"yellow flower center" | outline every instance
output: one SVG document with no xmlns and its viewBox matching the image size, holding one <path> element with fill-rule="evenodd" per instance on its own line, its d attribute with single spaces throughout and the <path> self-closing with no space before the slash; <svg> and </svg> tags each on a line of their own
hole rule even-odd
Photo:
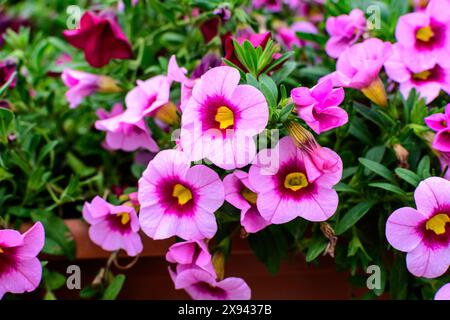
<svg viewBox="0 0 450 320">
<path fill-rule="evenodd" d="M 438 214 L 433 217 L 427 221 L 426 225 L 426 229 L 428 230 L 432 230 L 436 235 L 441 235 L 445 233 L 446 231 L 446 224 L 450 222 L 450 217 L 446 214 Z"/>
<path fill-rule="evenodd" d="M 245 198 L 243 199 L 247 200 L 250 204 L 255 205 L 257 201 L 257 194 L 249 189 L 245 187 L 241 192 L 241 195 Z"/>
<path fill-rule="evenodd" d="M 290 189 L 294 191 L 297 191 L 308 186 L 308 182 L 306 177 L 304 173 L 298 172 L 288 174 L 285 178 L 284 185 L 285 188 Z"/>
<path fill-rule="evenodd" d="M 434 37 L 434 33 L 430 26 L 426 26 L 419 29 L 416 34 L 416 39 L 420 40 L 424 42 L 428 42 Z"/>
<path fill-rule="evenodd" d="M 173 191 L 172 196 L 178 198 L 178 203 L 181 205 L 183 205 L 190 201 L 192 198 L 192 194 L 190 190 L 184 186 L 180 184 L 176 184 L 174 187 Z"/>
<path fill-rule="evenodd" d="M 4 253 L 3 249 L 1 247 L 0 249 L 0 253 Z"/>
<path fill-rule="evenodd" d="M 129 214 L 125 212 L 121 213 L 116 214 L 120 217 L 122 225 L 126 225 L 131 219 Z"/>
<path fill-rule="evenodd" d="M 229 108 L 225 106 L 222 106 L 218 108 L 215 118 L 215 121 L 219 122 L 220 126 L 220 129 L 225 129 L 229 127 L 234 125 L 234 115 L 233 111 Z"/>
<path fill-rule="evenodd" d="M 413 78 L 417 80 L 426 80 L 431 76 L 431 72 L 428 70 L 424 71 L 418 73 L 414 73 L 413 75 Z"/>
</svg>

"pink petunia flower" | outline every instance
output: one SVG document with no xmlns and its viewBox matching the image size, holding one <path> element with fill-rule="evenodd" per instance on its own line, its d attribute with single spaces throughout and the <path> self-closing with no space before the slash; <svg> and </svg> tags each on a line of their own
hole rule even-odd
<svg viewBox="0 0 450 320">
<path fill-rule="evenodd" d="M 170 273 L 176 289 L 183 289 L 195 300 L 249 300 L 251 297 L 251 290 L 247 284 L 243 279 L 232 277 L 226 278 L 218 282 L 215 277 L 206 271 L 198 268 L 193 268 L 187 269 L 178 273 L 175 273 L 169 268 Z"/>
<path fill-rule="evenodd" d="M 416 54 L 414 52 L 399 45 L 398 43 L 393 46 L 393 53 L 389 59 L 385 62 L 385 69 L 389 78 L 399 83 L 400 87 L 399 90 L 406 99 L 411 91 L 414 87 L 423 99 L 425 99 L 427 103 L 431 103 L 439 94 L 441 89 L 450 94 L 450 68 L 446 68 L 440 64 L 435 64 L 429 67 L 429 64 L 423 64 L 418 60 L 410 59 L 406 58 Z"/>
<path fill-rule="evenodd" d="M 241 76 L 236 69 L 226 66 L 214 68 L 205 73 L 194 86 L 191 97 L 188 102 L 182 115 L 182 124 L 180 140 L 183 151 L 187 153 L 192 161 L 208 158 L 211 162 L 220 167 L 227 170 L 242 167 L 250 163 L 256 154 L 256 147 L 253 137 L 263 131 L 268 121 L 268 107 L 264 95 L 255 87 L 248 85 L 238 85 Z"/>
<path fill-rule="evenodd" d="M 137 80 L 137 86 L 126 94 L 125 101 L 127 107 L 126 116 L 130 122 L 136 122 L 147 116 L 154 115 L 159 108 L 169 103 L 170 93 L 170 88 L 172 81 L 168 76 L 159 75 L 144 81 L 140 80 Z"/>
<path fill-rule="evenodd" d="M 95 121 L 95 127 L 99 130 L 106 131 L 106 137 L 105 144 L 107 149 L 114 150 L 134 151 L 140 148 L 146 149 L 152 152 L 158 152 L 159 148 L 153 138 L 143 118 L 135 123 L 129 121 L 127 113 L 123 110 L 122 104 L 116 103 L 110 113 L 103 109 L 98 110 L 97 114 L 100 120 Z"/>
<path fill-rule="evenodd" d="M 43 225 L 38 221 L 26 232 L 22 234 L 15 230 L 8 229 L 0 230 L 0 300 L 6 292 L 17 294 L 34 291 L 38 286 L 41 280 L 42 274 L 42 266 L 37 256 L 44 246 L 45 236 Z"/>
<path fill-rule="evenodd" d="M 450 16 L 448 13 L 450 10 L 450 2 L 446 0 L 431 0 L 424 12 L 416 12 L 407 14 L 400 17 L 396 27 L 396 38 L 399 44 L 411 53 L 403 57 L 407 64 L 412 64 L 416 63 L 426 69 L 431 69 L 434 65 L 438 64 L 442 66 L 449 67 L 448 57 L 450 54 L 450 41 L 449 32 Z"/>
<path fill-rule="evenodd" d="M 90 12 L 85 12 L 80 21 L 80 25 L 78 29 L 64 31 L 64 35 L 67 41 L 73 46 L 84 51 L 84 55 L 86 60 L 91 66 L 99 68 L 109 63 L 110 59 L 130 59 L 133 55 L 131 45 L 115 19 L 97 16 Z"/>
<path fill-rule="evenodd" d="M 437 132 L 433 142 L 432 147 L 442 153 L 446 153 L 450 152 L 450 104 L 448 104 L 445 109 L 445 113 L 440 113 L 434 114 L 429 116 L 424 119 L 425 123 L 433 130 Z M 445 154 L 440 157 L 442 164 L 442 160 L 447 158 Z"/>
<path fill-rule="evenodd" d="M 297 108 L 297 111 L 301 119 L 305 121 L 312 130 L 318 134 L 342 126 L 348 122 L 348 115 L 346 111 L 338 106 L 343 102 L 345 93 L 342 88 L 333 89 L 332 81 L 330 79 L 326 79 L 310 89 L 305 87 L 296 88 L 291 91 L 291 96 Z"/>
<path fill-rule="evenodd" d="M 264 150 L 259 152 L 255 162 L 250 168 L 249 181 L 258 194 L 257 207 L 263 218 L 275 224 L 280 224 L 288 222 L 299 216 L 310 221 L 325 221 L 335 213 L 338 205 L 338 196 L 333 186 L 340 181 L 342 174 L 342 160 L 334 151 L 320 146 L 311 144 L 301 148 L 297 147 L 289 136 L 281 139 L 274 149 Z"/>
<path fill-rule="evenodd" d="M 139 229 L 139 221 L 135 210 L 132 206 L 122 205 L 116 206 L 109 203 L 97 195 L 91 203 L 85 202 L 83 209 L 83 218 L 91 225 L 89 229 L 89 236 L 92 241 L 106 251 L 115 251 L 121 249 L 125 250 L 129 256 L 135 256 L 142 252 L 143 246 L 141 239 L 138 233 Z"/>
<path fill-rule="evenodd" d="M 439 290 L 436 294 L 434 300 L 450 300 L 450 283 L 445 285 L 441 288 Z"/>
<path fill-rule="evenodd" d="M 69 89 L 66 93 L 66 98 L 70 105 L 70 108 L 75 108 L 81 103 L 84 98 L 91 95 L 96 92 L 105 93 L 109 93 L 120 92 L 121 90 L 113 79 L 107 76 L 98 75 L 71 69 L 65 69 L 62 74 L 61 77 L 64 83 Z"/>
<path fill-rule="evenodd" d="M 176 150 L 165 150 L 158 153 L 148 166 L 139 182 L 138 198 L 141 205 L 140 218 L 141 227 L 148 236 L 154 239 L 164 239 L 175 235 L 186 240 L 199 240 L 212 238 L 217 230 L 217 224 L 214 213 L 224 202 L 224 190 L 222 182 L 217 174 L 211 169 L 203 165 L 190 166 L 190 161 L 184 153 Z"/>
<path fill-rule="evenodd" d="M 384 86 L 378 76 L 380 71 L 392 52 L 391 44 L 376 38 L 372 38 L 360 43 L 356 44 L 345 50 L 338 58 L 336 66 L 336 71 L 321 79 L 331 78 L 335 87 L 347 87 L 361 90 L 368 98 L 381 106 L 387 105 L 387 99 Z"/>
<path fill-rule="evenodd" d="M 6 60 L 4 61 L 0 61 L 0 87 L 1 87 L 7 83 L 13 75 L 13 74 L 16 70 L 16 63 L 10 60 Z M 9 83 L 9 88 L 14 88 L 16 84 L 17 79 L 16 75 L 11 81 L 10 85 Z"/>
<path fill-rule="evenodd" d="M 252 0 L 252 6 L 256 9 L 264 8 L 265 9 L 272 12 L 280 12 L 282 9 L 283 4 L 283 0 Z"/>
<path fill-rule="evenodd" d="M 341 53 L 358 41 L 358 39 L 362 36 L 366 29 L 365 13 L 359 9 L 353 9 L 349 15 L 342 15 L 335 17 L 329 17 L 326 22 L 326 29 L 330 37 L 326 45 L 326 51 L 328 55 L 334 58 L 338 58 Z"/>
<path fill-rule="evenodd" d="M 292 46 L 302 47 L 308 44 L 308 42 L 303 40 L 299 39 L 296 34 L 298 32 L 313 34 L 317 34 L 318 31 L 316 26 L 310 22 L 306 21 L 299 21 L 294 23 L 289 27 L 281 27 L 277 29 L 277 37 L 281 43 L 282 43 L 290 50 L 294 47 Z"/>
<path fill-rule="evenodd" d="M 177 274 L 184 270 L 192 268 L 194 266 L 206 271 L 212 275 L 216 277 L 216 273 L 212 264 L 212 258 L 205 241 L 188 241 L 180 242 L 176 243 L 170 247 L 166 255 L 166 260 L 171 263 L 177 263 Z"/>
<path fill-rule="evenodd" d="M 261 230 L 270 224 L 268 220 L 267 222 L 261 215 L 256 205 L 258 196 L 254 187 L 250 183 L 248 177 L 248 173 L 240 170 L 235 170 L 234 172 L 226 176 L 223 181 L 226 192 L 225 197 L 226 201 L 242 211 L 240 221 L 247 233 L 255 233 Z"/>
<path fill-rule="evenodd" d="M 431 177 L 421 182 L 415 191 L 414 196 L 417 209 L 406 207 L 401 208 L 394 211 L 387 221 L 386 230 L 386 236 L 390 244 L 396 249 L 407 253 L 407 266 L 409 271 L 414 275 L 418 277 L 433 278 L 439 277 L 447 271 L 450 261 L 450 181 L 437 177 Z"/>
</svg>

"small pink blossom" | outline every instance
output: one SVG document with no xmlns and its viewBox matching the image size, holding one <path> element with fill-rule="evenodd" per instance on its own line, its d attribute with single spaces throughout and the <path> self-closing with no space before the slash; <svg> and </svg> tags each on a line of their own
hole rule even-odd
<svg viewBox="0 0 450 320">
<path fill-rule="evenodd" d="M 127 93 L 125 98 L 127 118 L 131 122 L 136 122 L 147 116 L 154 115 L 157 110 L 169 102 L 170 94 L 170 88 L 172 81 L 168 76 L 159 75 L 144 81 L 140 80 L 137 80 L 137 86 Z"/>
<path fill-rule="evenodd" d="M 44 246 L 45 236 L 43 225 L 38 221 L 26 232 L 22 234 L 15 230 L 8 229 L 0 230 L 0 300 L 6 292 L 17 294 L 34 291 L 39 285 L 42 275 L 42 266 L 37 256 Z"/>
<path fill-rule="evenodd" d="M 70 69 L 65 69 L 62 74 L 62 79 L 64 83 L 69 89 L 66 93 L 66 98 L 69 103 L 71 108 L 77 107 L 82 101 L 86 97 L 91 95 L 99 90 L 100 86 L 100 75 L 91 74 L 86 72 L 78 71 Z"/>
<path fill-rule="evenodd" d="M 330 79 L 326 79 L 310 89 L 305 87 L 296 88 L 291 91 L 291 96 L 297 108 L 297 111 L 301 119 L 305 121 L 312 130 L 318 134 L 342 126 L 348 122 L 348 115 L 346 111 L 338 106 L 344 101 L 344 90 L 340 88 L 333 89 L 332 81 Z"/>
<path fill-rule="evenodd" d="M 449 283 L 440 288 L 439 290 L 436 294 L 434 300 L 450 300 L 450 283 Z"/>
<path fill-rule="evenodd" d="M 429 116 L 424 119 L 425 123 L 433 130 L 437 132 L 432 145 L 433 148 L 443 153 L 449 153 L 450 151 L 450 104 L 448 104 L 445 109 L 445 113 L 440 113 L 434 114 Z M 441 156 L 441 163 L 442 159 L 446 158 L 445 156 Z"/>
<path fill-rule="evenodd" d="M 186 269 L 192 268 L 193 266 L 197 267 L 206 271 L 215 277 L 216 273 L 212 264 L 212 258 L 205 241 L 196 241 L 188 241 L 180 242 L 176 243 L 170 247 L 166 255 L 166 260 L 171 263 L 176 263 L 177 267 L 176 269 L 178 273 Z"/>
<path fill-rule="evenodd" d="M 258 9 L 262 8 L 272 12 L 278 12 L 282 10 L 283 2 L 283 0 L 252 0 L 252 4 L 254 8 Z"/>
<path fill-rule="evenodd" d="M 226 170 L 242 167 L 250 163 L 256 154 L 256 147 L 253 137 L 264 130 L 267 124 L 269 112 L 265 97 L 258 89 L 249 85 L 238 85 L 241 76 L 236 69 L 226 66 L 212 68 L 202 76 L 193 87 L 192 95 L 188 102 L 182 115 L 182 124 L 180 140 L 183 151 L 188 154 L 189 158 L 193 161 L 207 158 L 216 165 Z"/>
<path fill-rule="evenodd" d="M 342 172 L 342 161 L 336 153 L 329 149 L 313 144 L 300 148 L 295 145 L 290 136 L 281 139 L 274 149 L 260 151 L 249 172 L 249 180 L 258 195 L 257 202 L 257 207 L 263 218 L 275 224 L 280 224 L 288 222 L 299 216 L 310 221 L 325 221 L 335 213 L 339 201 L 337 193 L 332 187 L 341 180 Z"/>
<path fill-rule="evenodd" d="M 348 87 L 358 89 L 363 89 L 368 87 L 378 79 L 379 72 L 383 67 L 384 62 L 388 59 L 392 52 L 391 44 L 376 38 L 371 38 L 361 43 L 355 44 L 344 51 L 337 60 L 336 71 L 325 77 L 327 78 L 331 78 L 335 87 Z"/>
<path fill-rule="evenodd" d="M 366 22 L 364 12 L 358 9 L 353 9 L 349 15 L 342 15 L 335 17 L 329 17 L 326 22 L 326 29 L 330 37 L 326 45 L 326 51 L 328 55 L 334 58 L 338 58 L 341 53 L 358 41 L 358 40 L 366 30 Z"/>
<path fill-rule="evenodd" d="M 389 78 L 401 84 L 399 90 L 406 99 L 411 91 L 414 87 L 423 99 L 425 99 L 427 103 L 431 103 L 439 94 L 441 89 L 450 94 L 450 68 L 447 68 L 440 64 L 435 64 L 431 65 L 427 62 L 425 65 L 418 59 L 408 59 L 408 57 L 414 56 L 415 52 L 402 46 L 397 43 L 393 47 L 393 53 L 385 63 L 385 69 Z"/>
<path fill-rule="evenodd" d="M 95 127 L 99 130 L 106 131 L 106 139 L 105 144 L 108 149 L 115 150 L 134 151 L 140 148 L 146 149 L 152 152 L 159 152 L 159 147 L 153 139 L 144 119 L 142 119 L 134 123 L 128 119 L 128 113 L 123 111 L 123 107 L 119 102 L 113 106 L 111 113 L 109 113 L 103 109 L 97 111 L 100 120 L 96 120 Z"/>
<path fill-rule="evenodd" d="M 197 268 L 190 268 L 177 273 L 175 273 L 168 268 L 176 289 L 183 289 L 195 300 L 249 300 L 251 297 L 251 290 L 244 280 L 240 278 L 230 277 L 219 281 L 207 271 Z"/>
<path fill-rule="evenodd" d="M 186 240 L 199 240 L 212 238 L 217 230 L 217 224 L 214 213 L 224 202 L 224 191 L 223 184 L 216 172 L 203 165 L 190 166 L 190 161 L 183 152 L 175 150 L 165 150 L 158 153 L 148 166 L 139 182 L 138 198 L 141 206 L 139 218 L 143 231 L 150 237 L 154 239 L 164 239 L 175 235 Z"/>
<path fill-rule="evenodd" d="M 404 15 L 399 18 L 396 28 L 396 38 L 400 46 L 404 47 L 409 53 L 403 57 L 407 65 L 416 64 L 421 66 L 425 69 L 431 69 L 434 65 L 438 64 L 445 67 L 450 67 L 450 63 L 448 57 L 450 54 L 450 39 L 449 34 L 450 16 L 448 13 L 450 10 L 450 2 L 446 0 L 431 0 L 426 8 L 424 12 L 415 12 Z"/>
<path fill-rule="evenodd" d="M 226 192 L 225 197 L 226 201 L 241 210 L 241 214 L 240 221 L 247 233 L 255 233 L 263 229 L 270 224 L 262 217 L 257 207 L 257 196 L 256 190 L 250 183 L 248 177 L 248 173 L 240 170 L 235 170 L 234 172 L 226 176 L 223 181 Z"/>
<path fill-rule="evenodd" d="M 139 229 L 139 221 L 135 210 L 132 206 L 122 205 L 116 206 L 109 203 L 98 196 L 93 199 L 91 203 L 85 202 L 83 209 L 83 218 L 91 225 L 89 229 L 89 236 L 92 241 L 106 251 L 115 251 L 121 249 L 125 250 L 129 256 L 137 256 L 143 249 L 143 245 L 140 237 L 138 233 Z"/>
<path fill-rule="evenodd" d="M 282 43 L 290 50 L 294 47 L 292 46 L 303 47 L 309 43 L 298 38 L 296 34 L 298 32 L 313 34 L 317 34 L 318 31 L 315 25 L 310 22 L 306 21 L 299 21 L 294 23 L 289 27 L 281 27 L 277 29 L 277 37 L 281 43 Z"/>
<path fill-rule="evenodd" d="M 390 244 L 396 249 L 407 253 L 406 259 L 408 270 L 414 275 L 418 277 L 433 278 L 439 277 L 447 271 L 450 263 L 450 181 L 437 177 L 431 177 L 421 182 L 415 191 L 414 196 L 417 209 L 406 207 L 401 208 L 394 211 L 387 221 L 386 230 L 386 236 Z"/>
</svg>

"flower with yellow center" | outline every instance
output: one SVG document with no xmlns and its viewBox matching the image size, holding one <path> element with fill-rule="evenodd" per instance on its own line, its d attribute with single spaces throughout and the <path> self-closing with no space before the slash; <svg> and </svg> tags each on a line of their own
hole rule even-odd
<svg viewBox="0 0 450 320">
<path fill-rule="evenodd" d="M 120 218 L 122 225 L 125 225 L 129 223 L 131 219 L 129 214 L 125 212 L 121 212 L 123 213 L 118 213 L 117 216 L 120 217 Z"/>
<path fill-rule="evenodd" d="M 176 184 L 173 189 L 172 195 L 173 197 L 178 198 L 178 203 L 179 205 L 183 205 L 187 203 L 193 198 L 192 194 L 190 190 L 184 186 L 180 184 Z"/>
<path fill-rule="evenodd" d="M 1 247 L 0 249 L 0 254 L 5 252 L 3 250 Z"/>
<path fill-rule="evenodd" d="M 225 106 L 220 106 L 217 110 L 217 112 L 215 118 L 215 122 L 216 120 L 219 124 L 220 129 L 226 129 L 234 125 L 234 115 L 233 111 L 229 108 Z"/>
<path fill-rule="evenodd" d="M 427 70 L 417 73 L 414 73 L 413 75 L 413 79 L 418 80 L 428 80 L 428 79 L 431 75 L 431 71 Z"/>
<path fill-rule="evenodd" d="M 433 231 L 436 235 L 441 235 L 446 233 L 446 224 L 450 222 L 450 217 L 446 214 L 438 214 L 433 217 L 427 221 L 426 225 L 426 229 L 429 230 Z"/>
<path fill-rule="evenodd" d="M 434 33 L 430 26 L 426 26 L 421 28 L 416 32 L 416 39 L 424 42 L 428 42 L 434 37 Z"/>
<path fill-rule="evenodd" d="M 255 205 L 257 202 L 257 194 L 249 189 L 245 187 L 241 192 L 241 194 L 246 201 L 253 205 Z"/>
<path fill-rule="evenodd" d="M 284 186 L 285 188 L 290 190 L 297 191 L 308 186 L 308 182 L 306 177 L 304 173 L 298 172 L 292 172 L 294 173 L 290 173 L 285 177 Z"/>
</svg>

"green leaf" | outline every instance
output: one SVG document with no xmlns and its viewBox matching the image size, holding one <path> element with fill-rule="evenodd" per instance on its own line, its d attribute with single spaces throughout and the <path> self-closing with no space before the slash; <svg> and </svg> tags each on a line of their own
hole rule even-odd
<svg viewBox="0 0 450 320">
<path fill-rule="evenodd" d="M 287 256 L 288 248 L 288 244 L 285 233 L 281 226 L 273 225 L 264 229 L 257 233 L 249 235 L 248 239 L 250 247 L 251 247 L 258 259 L 265 263 L 266 267 L 272 274 L 276 274 L 279 269 L 282 258 L 283 259 Z"/>
<path fill-rule="evenodd" d="M 394 176 L 388 168 L 381 164 L 371 160 L 364 158 L 358 158 L 359 162 L 367 168 L 377 174 L 389 181 L 395 183 L 396 183 L 395 177 Z"/>
<path fill-rule="evenodd" d="M 341 235 L 349 229 L 359 221 L 373 206 L 377 201 L 375 200 L 372 200 L 364 202 L 358 204 L 352 208 L 345 214 L 343 218 L 338 221 L 335 228 L 336 235 Z"/>
<path fill-rule="evenodd" d="M 102 300 L 115 300 L 120 292 L 122 288 L 126 278 L 124 274 L 120 274 L 114 277 L 114 278 L 105 291 L 103 295 Z"/>
<path fill-rule="evenodd" d="M 385 152 L 386 149 L 384 145 L 378 145 L 380 146 L 376 146 L 368 150 L 366 154 L 365 153 L 365 158 L 373 161 L 379 163 L 381 162 L 384 156 Z M 367 168 L 364 169 L 364 173 L 367 177 L 369 175 L 371 170 Z"/>
<path fill-rule="evenodd" d="M 3 84 L 4 85 L 0 87 L 0 96 L 7 90 L 12 82 L 15 78 L 17 74 L 17 73 L 18 72 L 14 71 L 9 78 L 7 82 Z"/>
<path fill-rule="evenodd" d="M 402 300 L 407 298 L 408 282 L 408 274 L 406 268 L 405 259 L 403 256 L 399 256 L 395 261 L 391 271 L 390 280 L 390 294 L 392 299 L 397 300 Z"/>
<path fill-rule="evenodd" d="M 14 119 L 14 114 L 9 110 L 5 108 L 0 108 L 0 141 L 5 144 L 9 143 L 8 142 L 8 136 L 10 132 L 10 128 L 12 123 Z"/>
<path fill-rule="evenodd" d="M 367 128 L 367 127 L 361 119 L 357 117 L 353 117 L 352 121 L 350 123 L 349 133 L 358 139 L 362 142 L 368 145 L 373 145 L 375 140 L 373 138 L 370 132 Z"/>
<path fill-rule="evenodd" d="M 380 188 L 397 194 L 402 196 L 406 196 L 406 193 L 400 188 L 398 186 L 387 183 L 384 183 L 380 182 L 378 183 L 369 183 L 369 186 L 372 187 Z"/>
<path fill-rule="evenodd" d="M 332 188 L 338 192 L 345 193 L 353 193 L 358 194 L 360 191 L 345 183 L 341 182 L 339 183 Z"/>
<path fill-rule="evenodd" d="M 66 282 L 66 277 L 60 273 L 59 273 L 55 271 L 46 271 L 44 275 L 45 283 L 47 290 L 50 291 L 56 290 L 62 287 Z"/>
<path fill-rule="evenodd" d="M 430 163 L 430 157 L 427 155 L 423 157 L 419 163 L 417 169 L 417 174 L 423 179 L 425 179 L 431 176 L 430 169 L 431 164 Z"/>
<path fill-rule="evenodd" d="M 55 215 L 51 212 L 45 211 L 36 211 L 31 213 L 32 221 L 41 221 L 43 224 L 46 231 L 46 244 L 44 247 L 43 252 L 50 254 L 58 254 L 62 251 L 66 257 L 70 260 L 74 260 L 76 252 L 75 247 L 75 243 L 69 229 L 68 229 L 63 220 L 63 219 Z M 57 247 L 48 247 L 48 239 L 51 239 L 51 243 Z"/>
<path fill-rule="evenodd" d="M 419 184 L 421 180 L 419 176 L 415 173 L 410 170 L 403 168 L 396 168 L 395 171 L 396 174 L 402 179 L 410 184 L 415 187 Z"/>
<path fill-rule="evenodd" d="M 273 109 L 277 106 L 278 100 L 278 89 L 276 83 L 268 76 L 264 74 L 259 77 L 260 88 L 267 100 L 268 104 L 271 109 Z"/>
<path fill-rule="evenodd" d="M 315 260 L 326 248 L 328 243 L 327 239 L 322 236 L 318 237 L 313 237 L 310 244 L 309 245 L 306 255 L 306 262 L 311 262 Z"/>
<path fill-rule="evenodd" d="M 296 35 L 299 39 L 309 41 L 316 43 L 320 45 L 324 45 L 327 41 L 327 37 L 323 36 L 324 35 L 310 33 L 302 32 L 296 32 Z"/>
</svg>

